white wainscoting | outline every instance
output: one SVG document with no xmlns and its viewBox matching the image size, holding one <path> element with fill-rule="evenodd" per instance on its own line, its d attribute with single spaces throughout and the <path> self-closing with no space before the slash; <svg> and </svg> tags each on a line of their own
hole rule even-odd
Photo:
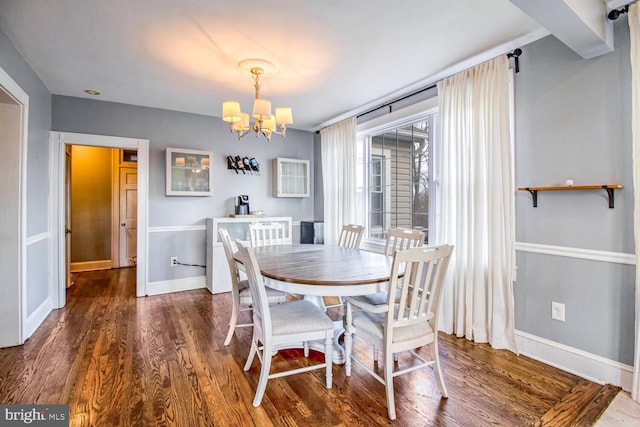
<svg viewBox="0 0 640 427">
<path fill-rule="evenodd" d="M 633 379 L 633 367 L 625 364 L 556 342 L 521 331 L 516 330 L 516 342 L 520 353 L 534 359 L 595 382 L 603 384 L 607 383 L 622 387 L 626 392 L 631 390 Z M 635 265 L 635 255 L 623 253 L 529 243 L 516 242 L 516 250 L 526 252 L 622 264 Z"/>
<path fill-rule="evenodd" d="M 49 295 L 31 314 L 27 316 L 23 331 L 23 336 L 26 341 L 33 334 L 54 308 L 52 302 L 50 289 L 53 284 L 49 283 Z M 30 246 L 39 242 L 48 240 L 51 236 L 51 232 L 43 232 L 26 238 L 26 247 Z M 27 278 L 29 274 L 28 265 L 26 269 L 25 280 L 28 282 Z M 27 262 L 25 258 L 25 266 Z"/>
</svg>

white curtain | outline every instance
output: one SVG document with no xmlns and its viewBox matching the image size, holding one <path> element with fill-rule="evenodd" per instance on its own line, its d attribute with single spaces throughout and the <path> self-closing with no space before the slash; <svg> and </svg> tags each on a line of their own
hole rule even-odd
<svg viewBox="0 0 640 427">
<path fill-rule="evenodd" d="M 440 329 L 477 342 L 488 342 L 495 348 L 502 348 L 517 352 L 514 334 L 513 274 L 515 265 L 515 218 L 514 195 L 515 189 L 513 165 L 511 97 L 510 84 L 511 78 L 506 55 L 501 56 L 438 83 L 441 139 L 439 170 L 440 176 L 436 200 L 436 240 L 455 245 L 442 299 Z"/>
<path fill-rule="evenodd" d="M 635 343 L 634 366 L 632 393 L 633 400 L 640 401 L 640 284 L 640 162 L 640 54 L 639 50 L 640 36 L 640 14 L 638 3 L 629 7 L 628 19 L 630 28 L 630 54 L 632 73 L 632 144 L 634 203 L 634 228 L 636 263 L 635 322 Z"/>
<path fill-rule="evenodd" d="M 356 129 L 357 119 L 353 117 L 321 130 L 321 149 L 324 203 L 324 234 L 325 244 L 336 245 L 342 225 L 356 222 L 356 163 L 357 159 L 356 136 Z"/>
</svg>

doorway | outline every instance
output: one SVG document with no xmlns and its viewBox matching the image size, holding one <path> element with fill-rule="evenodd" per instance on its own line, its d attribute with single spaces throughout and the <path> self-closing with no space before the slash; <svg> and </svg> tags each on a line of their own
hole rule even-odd
<svg viewBox="0 0 640 427">
<path fill-rule="evenodd" d="M 148 176 L 148 140 L 85 134 L 62 132 L 51 132 L 52 163 L 51 168 L 51 216 L 54 227 L 52 231 L 52 266 L 53 298 L 55 307 L 59 308 L 64 306 L 66 302 L 66 273 L 68 269 L 66 264 L 65 223 L 66 214 L 65 197 L 65 174 L 66 146 L 74 145 L 113 148 L 123 150 L 135 151 L 137 168 L 136 181 L 136 190 L 133 196 L 136 207 L 135 226 L 130 233 L 135 233 L 136 251 L 136 296 L 146 296 L 147 274 L 147 260 Z"/>
<path fill-rule="evenodd" d="M 127 150 L 127 156 L 122 155 L 125 150 L 112 148 L 76 145 L 65 145 L 65 186 L 66 208 L 65 223 L 67 287 L 72 286 L 71 273 L 135 266 L 137 258 L 136 249 L 137 235 L 137 150 Z"/>
<path fill-rule="evenodd" d="M 25 193 L 26 172 L 25 161 L 28 120 L 28 96 L 0 67 L 0 141 L 0 156 L 2 163 L 0 170 L 0 182 L 5 183 L 0 188 L 0 237 L 0 253 L 0 272 L 3 284 L 0 288 L 0 310 L 2 317 L 0 324 L 0 347 L 10 346 L 22 344 L 26 338 L 24 333 L 26 322 L 26 211 Z"/>
</svg>

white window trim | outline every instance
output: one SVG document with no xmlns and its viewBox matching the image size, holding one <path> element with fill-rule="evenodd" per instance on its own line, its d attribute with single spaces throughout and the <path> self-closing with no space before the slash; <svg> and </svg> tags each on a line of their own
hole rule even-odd
<svg viewBox="0 0 640 427">
<path fill-rule="evenodd" d="M 386 160 L 391 158 L 391 151 L 388 149 L 373 148 L 370 154 L 380 156 L 383 161 L 382 165 L 383 171 L 382 170 L 384 182 L 381 183 L 381 190 L 383 194 L 384 205 L 383 212 L 386 212 L 383 224 L 389 224 L 391 219 L 391 198 L 389 192 L 390 192 L 391 176 L 391 162 Z M 370 234 L 371 228 L 369 215 L 366 215 L 365 220 L 365 225 Z M 368 196 L 370 194 L 370 182 L 367 183 Z M 367 208 L 366 212 L 370 214 L 370 208 L 367 202 Z M 375 241 L 380 239 L 371 239 Z M 370 176 L 368 172 L 366 176 Z M 371 200 L 368 197 L 367 200 Z"/>
<path fill-rule="evenodd" d="M 369 220 L 368 215 L 369 211 L 368 200 L 369 195 L 368 168 L 369 151 L 366 143 L 369 139 L 369 135 L 382 133 L 388 130 L 404 126 L 426 118 L 430 115 L 438 112 L 438 96 L 428 99 L 365 122 L 356 126 L 356 136 L 358 143 L 365 145 L 362 156 L 359 160 L 363 163 L 358 166 L 363 175 L 361 179 L 363 186 L 360 192 L 360 220 L 368 228 Z M 431 152 L 433 156 L 429 179 L 432 184 L 429 188 L 429 198 L 435 201 L 437 182 L 437 176 L 434 172 L 434 168 L 437 163 L 437 147 L 431 146 Z M 378 252 L 384 252 L 384 240 L 365 237 L 361 243 L 361 248 Z M 429 215 L 430 242 L 433 238 L 433 233 L 435 225 L 435 215 Z M 439 125 L 435 119 L 433 126 L 434 141 L 438 141 Z"/>
</svg>

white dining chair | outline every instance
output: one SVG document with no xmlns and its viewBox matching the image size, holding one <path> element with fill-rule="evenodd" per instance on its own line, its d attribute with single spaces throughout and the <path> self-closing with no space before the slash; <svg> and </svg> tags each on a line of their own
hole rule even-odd
<svg viewBox="0 0 640 427">
<path fill-rule="evenodd" d="M 398 250 L 403 250 L 424 245 L 425 233 L 419 230 L 403 228 L 395 228 L 387 230 L 384 251 L 384 255 L 391 256 Z M 373 306 L 386 304 L 388 295 L 387 292 L 382 292 L 378 293 L 349 297 L 351 304 L 359 309 L 365 306 Z M 374 346 L 373 351 L 374 360 L 378 361 L 378 348 Z"/>
<path fill-rule="evenodd" d="M 248 278 L 250 292 L 254 303 L 253 312 L 254 325 L 250 351 L 243 371 L 249 371 L 256 354 L 262 363 L 259 380 L 253 402 L 254 408 L 260 405 L 269 379 L 325 368 L 326 388 L 332 388 L 333 321 L 317 306 L 309 301 L 303 300 L 297 300 L 269 306 L 267 299 L 264 282 L 252 248 L 239 243 L 239 249 Z M 275 349 L 299 346 L 300 342 L 307 342 L 313 340 L 324 340 L 324 362 L 293 369 L 271 373 L 271 361 Z"/>
<path fill-rule="evenodd" d="M 393 378 L 420 368 L 432 366 L 442 397 L 448 397 L 438 351 L 438 323 L 439 301 L 453 246 L 443 245 L 433 247 L 416 247 L 394 253 L 390 276 L 390 284 L 387 303 L 354 311 L 351 303 L 347 299 L 346 307 L 344 343 L 346 355 L 345 370 L 346 376 L 351 376 L 352 360 L 385 386 L 389 418 L 393 420 L 396 416 L 394 395 Z M 384 359 L 383 376 L 379 375 L 366 363 L 356 358 L 353 350 L 353 335 L 383 349 Z M 408 350 L 420 362 L 401 369 L 394 370 L 394 354 Z M 429 345 L 430 361 L 417 354 L 415 349 Z M 400 292 L 396 301 L 396 290 Z"/>
<path fill-rule="evenodd" d="M 338 242 L 338 246 L 348 248 L 354 249 L 358 249 L 360 245 L 362 238 L 364 230 L 364 226 L 352 224 L 343 225 L 339 238 Z M 339 307 L 344 307 L 344 301 L 343 297 L 337 297 L 332 297 L 333 301 L 337 298 L 338 302 L 337 304 L 326 304 L 325 307 L 326 309 Z"/>
<path fill-rule="evenodd" d="M 387 230 L 384 253 L 391 257 L 396 250 L 404 250 L 410 248 L 424 245 L 425 233 L 419 230 L 403 228 L 395 228 Z"/>
<path fill-rule="evenodd" d="M 391 257 L 396 250 L 403 250 L 424 245 L 425 233 L 419 230 L 400 228 L 396 228 L 387 230 L 384 250 L 384 254 Z M 350 297 L 353 304 L 357 306 L 359 301 L 361 301 L 369 305 L 385 304 L 387 299 L 387 292 L 383 292 L 374 294 Z"/>
<path fill-rule="evenodd" d="M 240 312 L 248 311 L 252 311 L 252 300 L 249 288 L 248 280 L 241 280 L 239 270 L 236 262 L 234 258 L 234 250 L 232 241 L 226 229 L 220 228 L 218 232 L 222 242 L 231 277 L 232 314 L 229 321 L 229 328 L 224 343 L 225 346 L 229 344 L 237 327 L 248 327 L 253 325 L 253 323 L 248 323 L 238 324 L 238 319 Z M 287 297 L 286 293 L 273 289 L 267 288 L 266 291 L 267 300 L 269 304 L 278 304 L 286 301 Z"/>
<path fill-rule="evenodd" d="M 364 229 L 363 225 L 348 224 L 343 226 L 338 240 L 338 246 L 355 249 L 359 248 L 362 238 Z"/>
<path fill-rule="evenodd" d="M 249 225 L 251 241 L 251 246 L 256 247 L 278 245 L 284 244 L 284 224 L 277 222 L 257 222 Z"/>
</svg>

